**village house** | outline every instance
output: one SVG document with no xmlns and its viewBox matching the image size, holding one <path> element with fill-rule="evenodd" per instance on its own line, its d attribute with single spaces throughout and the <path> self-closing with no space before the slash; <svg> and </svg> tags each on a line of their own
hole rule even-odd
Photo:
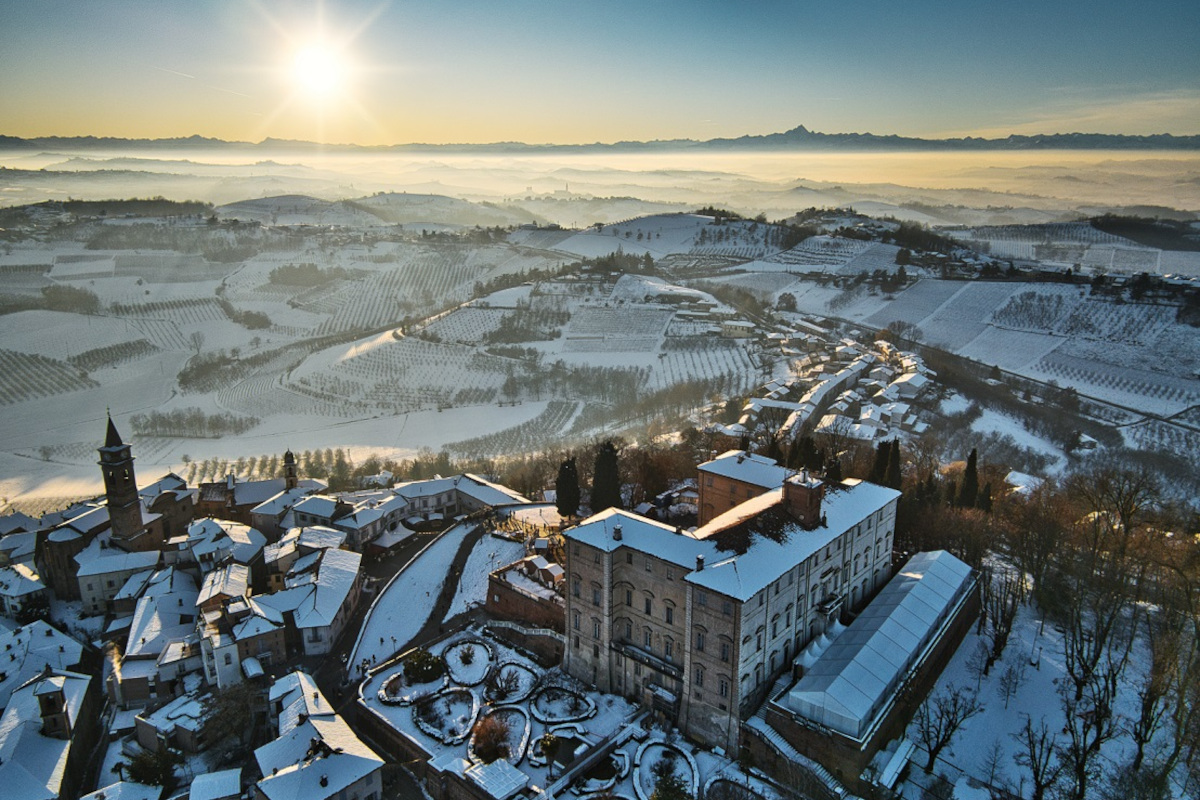
<svg viewBox="0 0 1200 800">
<path fill-rule="evenodd" d="M 137 602 L 124 652 L 115 660 L 107 689 L 113 702 L 123 708 L 143 706 L 176 696 L 181 688 L 183 675 L 199 667 L 199 649 L 196 642 L 196 605 L 199 593 L 192 575 L 172 567 L 167 567 L 158 571 L 151 577 Z"/>
<path fill-rule="evenodd" d="M 28 564 L 17 562 L 0 568 L 0 614 L 17 622 L 27 622 L 48 611 L 49 603 L 46 588 L 34 570 Z"/>
<path fill-rule="evenodd" d="M 0 634 L 0 710 L 6 706 L 12 693 L 27 682 L 47 669 L 91 674 L 100 668 L 101 658 L 99 651 L 83 644 L 42 620 L 36 620 L 28 624 Z"/>
<path fill-rule="evenodd" d="M 275 681 L 268 695 L 273 714 L 278 724 L 278 738 L 253 751 L 262 777 L 255 786 L 255 800 L 332 800 L 381 800 L 383 760 L 364 744 L 334 711 L 308 675 L 301 672 L 293 672 Z"/>
<path fill-rule="evenodd" d="M 50 800 L 77 797 L 98 735 L 100 705 L 93 675 L 47 668 L 14 691 L 0 718 L 0 783 L 5 800 Z"/>
</svg>

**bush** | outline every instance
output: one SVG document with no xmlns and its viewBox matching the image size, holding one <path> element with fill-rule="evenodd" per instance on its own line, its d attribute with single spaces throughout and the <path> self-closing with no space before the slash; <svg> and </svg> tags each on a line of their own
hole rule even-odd
<svg viewBox="0 0 1200 800">
<path fill-rule="evenodd" d="M 486 764 L 508 755 L 508 738 L 510 730 L 509 722 L 504 718 L 494 713 L 477 720 L 473 733 L 474 749 L 477 756 Z"/>
<path fill-rule="evenodd" d="M 417 684 L 426 683 L 440 678 L 444 673 L 445 668 L 442 660 L 422 648 L 417 648 L 404 658 L 403 664 L 405 676 L 410 684 Z"/>
</svg>

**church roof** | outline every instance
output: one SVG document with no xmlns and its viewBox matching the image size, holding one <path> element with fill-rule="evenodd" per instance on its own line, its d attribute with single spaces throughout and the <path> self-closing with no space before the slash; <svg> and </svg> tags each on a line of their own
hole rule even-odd
<svg viewBox="0 0 1200 800">
<path fill-rule="evenodd" d="M 110 415 L 108 418 L 107 430 L 105 442 L 105 447 L 120 447 L 124 444 Z"/>
</svg>

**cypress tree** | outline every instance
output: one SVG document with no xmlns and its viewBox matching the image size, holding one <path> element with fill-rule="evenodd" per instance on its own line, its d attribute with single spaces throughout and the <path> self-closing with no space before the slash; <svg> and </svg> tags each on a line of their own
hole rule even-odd
<svg viewBox="0 0 1200 800">
<path fill-rule="evenodd" d="M 556 505 L 559 514 L 564 517 L 571 517 L 577 513 L 580 500 L 580 491 L 576 461 L 573 457 L 563 461 L 560 466 L 555 484 L 556 494 Z"/>
<path fill-rule="evenodd" d="M 621 501 L 617 449 L 611 441 L 605 441 L 598 449 L 594 463 L 591 508 L 594 514 L 611 507 L 621 507 Z"/>
<path fill-rule="evenodd" d="M 958 497 L 958 505 L 965 508 L 975 507 L 979 491 L 977 464 L 977 449 L 973 448 L 968 458 L 967 463 Z"/>
<path fill-rule="evenodd" d="M 898 439 L 892 441 L 884 481 L 884 485 L 897 490 L 901 489 L 902 483 L 902 477 L 900 459 L 900 447 Z"/>
<path fill-rule="evenodd" d="M 879 485 L 884 485 L 886 476 L 891 448 L 891 443 L 885 440 L 877 444 L 872 467 L 867 479 L 870 482 Z"/>
</svg>

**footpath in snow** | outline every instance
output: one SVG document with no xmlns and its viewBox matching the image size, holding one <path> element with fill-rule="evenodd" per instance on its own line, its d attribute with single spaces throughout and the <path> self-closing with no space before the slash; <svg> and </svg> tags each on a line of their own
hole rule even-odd
<svg viewBox="0 0 1200 800">
<path fill-rule="evenodd" d="M 425 625 L 447 578 L 447 573 L 458 550 L 475 524 L 465 523 L 451 528 L 429 545 L 394 577 L 374 602 L 368 613 L 349 663 L 358 664 L 365 660 L 374 663 L 382 662 L 413 639 Z"/>
<path fill-rule="evenodd" d="M 473 605 L 481 605 L 486 601 L 489 574 L 496 569 L 522 558 L 526 554 L 523 543 L 500 538 L 492 535 L 486 535 L 475 544 L 465 564 L 451 605 L 444 618 L 448 620 L 459 614 L 466 612 Z"/>
</svg>

